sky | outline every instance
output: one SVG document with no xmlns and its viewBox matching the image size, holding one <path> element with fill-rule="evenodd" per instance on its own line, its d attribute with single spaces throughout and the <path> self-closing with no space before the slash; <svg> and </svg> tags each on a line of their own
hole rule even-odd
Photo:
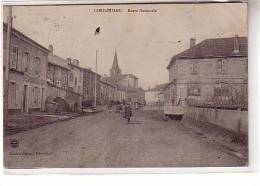
<svg viewBox="0 0 260 186">
<path fill-rule="evenodd" d="M 17 6 L 13 7 L 13 27 L 25 34 L 47 48 L 51 44 L 53 45 L 55 54 L 65 59 L 69 57 L 80 61 L 80 66 L 95 69 L 96 51 L 98 49 L 98 73 L 102 75 L 108 74 L 113 62 L 115 50 L 117 51 L 119 66 L 123 73 L 130 73 L 136 75 L 139 79 L 139 86 L 145 89 L 161 83 L 167 83 L 169 79 L 168 72 L 166 68 L 172 56 L 190 47 L 189 46 L 190 38 L 196 38 L 196 44 L 207 38 L 232 37 L 236 34 L 240 36 L 247 36 L 247 3 L 222 3 L 220 4 L 155 4 L 121 5 L 76 5 L 42 6 Z M 112 8 L 117 9 L 121 9 L 122 12 L 94 12 L 96 8 L 103 9 Z M 156 10 L 156 12 L 128 12 L 128 9 L 143 9 Z M 94 34 L 96 27 L 100 27 L 100 34 L 96 35 Z M 4 9 L 4 21 L 6 21 L 6 9 Z"/>
</svg>

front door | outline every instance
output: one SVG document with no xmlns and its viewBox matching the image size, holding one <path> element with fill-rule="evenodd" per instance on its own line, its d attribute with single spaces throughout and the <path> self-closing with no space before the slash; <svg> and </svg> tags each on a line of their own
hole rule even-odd
<svg viewBox="0 0 260 186">
<path fill-rule="evenodd" d="M 28 112 L 28 103 L 27 102 L 28 98 L 27 100 L 28 90 L 28 85 L 24 85 L 23 96 L 23 110 L 22 108 L 23 112 Z"/>
<path fill-rule="evenodd" d="M 43 113 L 44 109 L 44 88 L 42 88 L 41 95 L 41 110 Z"/>
</svg>

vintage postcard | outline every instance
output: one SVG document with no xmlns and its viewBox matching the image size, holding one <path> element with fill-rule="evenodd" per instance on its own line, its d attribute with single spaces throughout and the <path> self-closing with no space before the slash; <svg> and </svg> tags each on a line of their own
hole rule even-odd
<svg viewBox="0 0 260 186">
<path fill-rule="evenodd" d="M 69 4 L 21 5 L 3 5 L 3 33 L 4 125 L 4 165 L 6 169 L 63 168 L 144 168 L 249 167 L 248 128 L 248 57 L 247 2 L 186 3 L 171 3 Z"/>
</svg>

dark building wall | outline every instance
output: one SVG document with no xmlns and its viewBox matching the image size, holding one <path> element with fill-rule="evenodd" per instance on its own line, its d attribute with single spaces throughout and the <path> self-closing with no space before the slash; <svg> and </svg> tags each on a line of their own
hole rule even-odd
<svg viewBox="0 0 260 186">
<path fill-rule="evenodd" d="M 83 73 L 83 100 L 84 102 L 88 101 L 94 102 L 94 98 L 95 82 L 95 73 L 90 70 L 86 69 Z M 97 75 L 97 103 L 101 102 L 100 101 L 100 80 L 101 76 L 99 75 Z"/>
</svg>

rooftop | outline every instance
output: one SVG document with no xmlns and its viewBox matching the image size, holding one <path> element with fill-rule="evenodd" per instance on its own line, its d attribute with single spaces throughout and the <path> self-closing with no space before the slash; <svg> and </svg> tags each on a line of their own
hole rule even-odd
<svg viewBox="0 0 260 186">
<path fill-rule="evenodd" d="M 247 37 L 238 37 L 239 48 L 239 52 L 238 53 L 234 53 L 234 41 L 235 37 L 230 37 L 228 38 L 222 38 L 206 39 L 201 42 L 198 44 L 172 57 L 167 69 L 169 69 L 170 65 L 177 59 L 188 59 L 205 58 L 209 58 L 228 57 L 246 57 L 248 54 L 248 42 Z"/>
<path fill-rule="evenodd" d="M 12 33 L 14 34 L 18 34 L 26 39 L 30 42 L 42 49 L 47 52 L 50 52 L 47 48 L 37 42 L 24 34 L 16 29 L 12 27 Z M 3 30 L 6 31 L 7 31 L 7 24 L 5 23 L 3 23 Z"/>
<path fill-rule="evenodd" d="M 70 70 L 68 66 L 68 64 L 66 60 L 56 55 L 48 55 L 48 63 L 58 66 L 59 66 L 68 70 Z"/>
</svg>

